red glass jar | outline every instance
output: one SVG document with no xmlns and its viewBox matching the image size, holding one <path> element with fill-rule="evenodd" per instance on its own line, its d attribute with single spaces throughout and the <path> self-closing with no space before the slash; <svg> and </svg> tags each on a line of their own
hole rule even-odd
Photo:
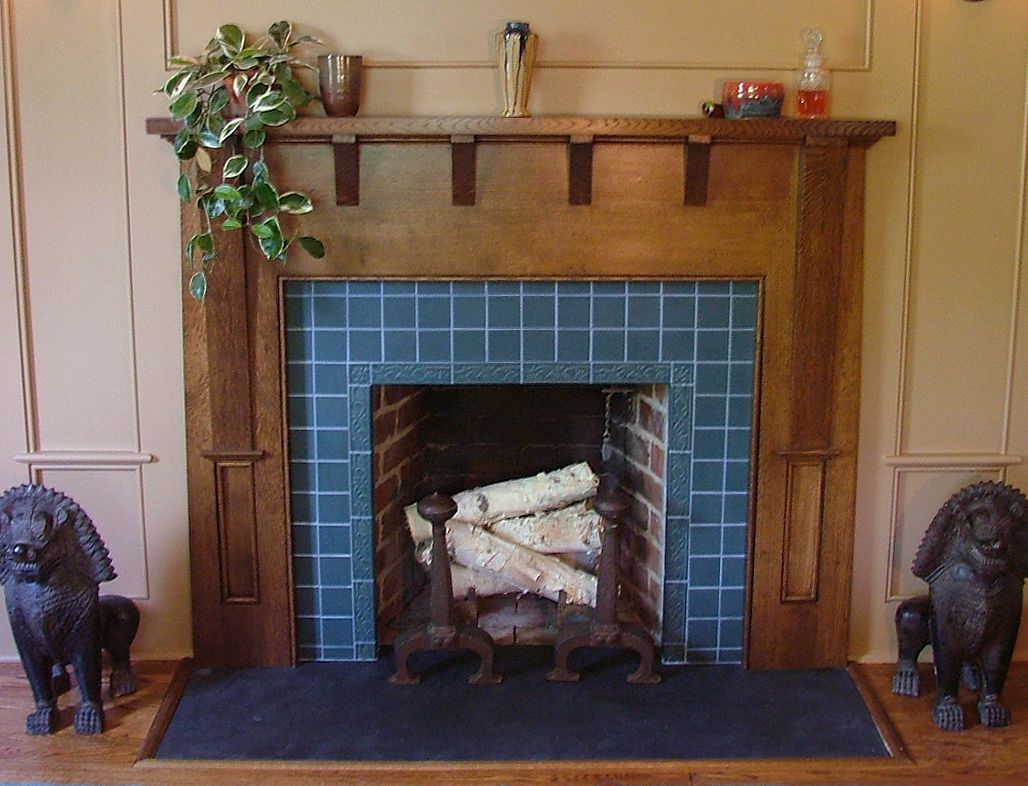
<svg viewBox="0 0 1028 786">
<path fill-rule="evenodd" d="M 781 82 L 740 80 L 727 82 L 723 85 L 722 101 L 726 118 L 765 117 L 780 117 L 785 94 L 784 86 Z"/>
</svg>

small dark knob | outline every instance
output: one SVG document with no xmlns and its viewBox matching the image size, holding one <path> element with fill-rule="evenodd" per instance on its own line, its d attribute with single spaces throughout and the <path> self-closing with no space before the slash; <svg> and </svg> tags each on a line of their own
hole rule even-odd
<svg viewBox="0 0 1028 786">
<path fill-rule="evenodd" d="M 434 524 L 444 523 L 455 515 L 457 511 L 457 505 L 452 497 L 436 492 L 424 498 L 417 503 L 417 510 L 421 516 Z"/>
<path fill-rule="evenodd" d="M 604 518 L 613 521 L 619 521 L 632 504 L 629 498 L 620 488 L 615 486 L 601 485 L 593 502 L 593 506 L 597 513 Z"/>
</svg>

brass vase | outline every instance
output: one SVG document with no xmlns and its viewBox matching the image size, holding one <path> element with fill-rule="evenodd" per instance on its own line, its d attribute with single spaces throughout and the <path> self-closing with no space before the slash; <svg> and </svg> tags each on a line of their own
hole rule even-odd
<svg viewBox="0 0 1028 786">
<path fill-rule="evenodd" d="M 524 22 L 508 22 L 504 31 L 497 36 L 497 45 L 504 106 L 502 116 L 507 117 L 529 117 L 527 107 L 537 46 L 538 36 L 529 30 L 529 24 Z"/>
<path fill-rule="evenodd" d="M 357 115 L 360 104 L 363 65 L 361 56 L 331 53 L 318 56 L 318 67 L 320 95 L 327 115 L 344 117 Z"/>
</svg>

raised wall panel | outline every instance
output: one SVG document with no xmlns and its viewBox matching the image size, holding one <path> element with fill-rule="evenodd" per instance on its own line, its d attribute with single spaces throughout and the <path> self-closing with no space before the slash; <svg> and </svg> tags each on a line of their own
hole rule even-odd
<svg viewBox="0 0 1028 786">
<path fill-rule="evenodd" d="M 517 18 L 529 21 L 540 36 L 539 57 L 540 64 L 622 67 L 739 68 L 795 68 L 795 55 L 802 47 L 799 35 L 802 26 L 820 26 L 826 34 L 826 51 L 837 69 L 864 69 L 869 68 L 872 0 L 841 0 L 829 4 L 816 0 L 792 0 L 787 13 L 773 0 L 753 0 L 743 3 L 719 3 L 708 0 L 681 0 L 671 3 L 607 3 L 600 14 L 591 0 L 522 0 L 516 7 Z M 487 66 L 493 62 L 493 37 L 511 17 L 512 6 L 502 0 L 420 3 L 392 0 L 370 3 L 357 0 L 309 0 L 288 16 L 293 23 L 322 37 L 331 47 L 363 52 L 368 64 Z M 168 21 L 167 46 L 173 53 L 200 50 L 216 28 L 227 20 L 247 20 L 256 33 L 279 18 L 277 8 L 254 14 L 252 0 L 224 0 L 216 4 L 193 0 L 165 0 Z"/>
<path fill-rule="evenodd" d="M 140 467 L 127 468 L 49 468 L 36 470 L 36 481 L 62 492 L 73 498 L 86 512 L 92 520 L 111 555 L 117 578 L 101 587 L 101 592 L 122 594 L 135 598 L 144 599 L 149 597 L 146 538 L 140 479 Z"/>
<path fill-rule="evenodd" d="M 256 511 L 253 461 L 219 461 L 214 463 L 217 520 L 221 574 L 222 601 L 226 603 L 259 603 L 259 580 L 257 556 Z"/>
<path fill-rule="evenodd" d="M 783 573 L 781 597 L 783 602 L 813 602 L 817 600 L 821 550 L 821 537 L 824 524 L 824 500 L 826 463 L 822 461 L 807 462 L 791 461 L 787 467 L 785 533 L 782 559 Z"/>
</svg>

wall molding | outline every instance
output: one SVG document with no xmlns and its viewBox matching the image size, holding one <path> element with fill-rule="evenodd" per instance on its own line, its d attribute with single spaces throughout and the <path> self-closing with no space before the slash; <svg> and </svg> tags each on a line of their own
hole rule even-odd
<svg viewBox="0 0 1028 786">
<path fill-rule="evenodd" d="M 909 471 L 942 469 L 947 470 L 999 469 L 1024 463 L 1023 456 L 1004 454 L 949 453 L 940 453 L 936 454 L 911 454 L 895 455 L 883 457 L 883 464 Z"/>
<path fill-rule="evenodd" d="M 597 69 L 622 70 L 697 70 L 792 72 L 798 68 L 795 60 L 766 63 L 713 62 L 611 61 L 572 61 L 553 60 L 536 62 L 536 69 L 566 69 L 589 70 Z M 364 69 L 496 69 L 496 62 L 472 60 L 467 61 L 369 60 L 365 56 Z M 872 63 L 875 0 L 865 0 L 864 21 L 864 45 L 860 62 L 831 64 L 832 72 L 870 72 Z M 176 0 L 162 0 L 162 12 L 165 70 L 172 70 L 169 65 L 170 58 L 179 53 L 177 22 L 179 15 Z"/>
<path fill-rule="evenodd" d="M 119 469 L 134 468 L 155 462 L 156 458 L 153 454 L 133 451 L 102 450 L 84 451 L 52 451 L 43 450 L 13 456 L 15 462 L 27 465 L 34 469 Z"/>
</svg>

